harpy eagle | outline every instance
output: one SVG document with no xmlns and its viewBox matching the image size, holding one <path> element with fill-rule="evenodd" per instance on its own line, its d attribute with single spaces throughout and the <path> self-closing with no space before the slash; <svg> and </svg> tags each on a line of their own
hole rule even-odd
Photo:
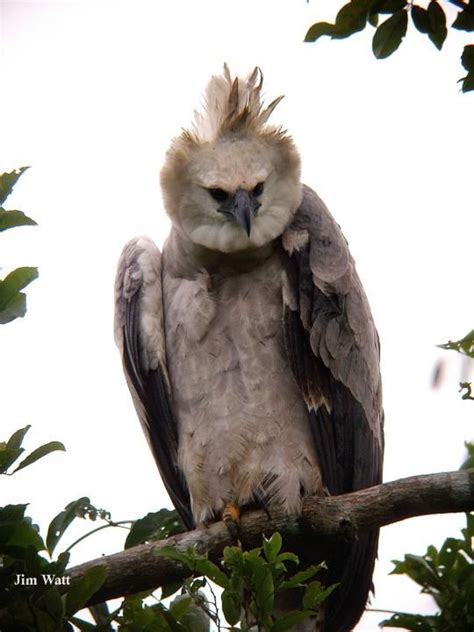
<svg viewBox="0 0 474 632">
<path fill-rule="evenodd" d="M 162 253 L 149 238 L 139 237 L 126 244 L 119 262 L 116 284 L 115 333 L 133 400 L 166 488 L 187 528 L 234 515 L 237 509 L 256 502 L 291 513 L 300 513 L 304 496 L 312 494 L 342 494 L 381 483 L 383 444 L 383 420 L 378 338 L 369 305 L 342 232 L 316 193 L 300 183 L 300 158 L 289 133 L 267 122 L 281 97 L 265 107 L 262 96 L 262 73 L 256 68 L 247 79 L 233 78 L 225 65 L 223 76 L 213 76 L 207 86 L 204 109 L 196 114 L 194 124 L 171 142 L 161 174 L 161 188 L 172 227 Z M 329 580 L 341 582 L 325 607 L 324 620 L 297 629 L 337 632 L 352 630 L 363 612 L 371 585 L 379 532 L 360 533 L 357 542 L 331 554 Z"/>
</svg>

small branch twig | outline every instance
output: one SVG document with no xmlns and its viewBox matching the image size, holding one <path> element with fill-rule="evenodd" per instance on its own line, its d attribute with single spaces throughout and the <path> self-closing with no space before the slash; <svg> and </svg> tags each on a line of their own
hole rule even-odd
<svg viewBox="0 0 474 632">
<path fill-rule="evenodd" d="M 322 559 L 327 542 L 335 538 L 354 539 L 359 531 L 378 528 L 405 519 L 423 515 L 474 511 L 474 469 L 405 478 L 342 496 L 323 498 L 310 497 L 305 500 L 301 517 L 282 514 L 268 514 L 262 510 L 246 513 L 242 518 L 239 537 L 245 549 L 261 545 L 262 534 L 269 535 L 276 531 L 280 532 L 288 548 L 297 550 L 310 546 L 312 551 L 317 547 Z M 91 599 L 90 604 L 151 589 L 183 579 L 190 574 L 189 569 L 178 561 L 155 555 L 164 546 L 171 545 L 182 551 L 194 547 L 202 553 L 207 552 L 211 560 L 219 560 L 225 546 L 235 544 L 229 531 L 222 521 L 208 527 L 177 535 L 165 540 L 136 546 L 125 551 L 93 560 L 70 569 L 69 574 L 72 579 L 82 576 L 87 569 L 99 565 L 105 565 L 107 569 L 107 578 L 104 585 Z"/>
</svg>

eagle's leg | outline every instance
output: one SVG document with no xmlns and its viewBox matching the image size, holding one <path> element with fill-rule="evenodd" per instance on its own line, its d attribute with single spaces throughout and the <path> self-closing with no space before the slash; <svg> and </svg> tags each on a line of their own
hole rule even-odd
<svg viewBox="0 0 474 632">
<path fill-rule="evenodd" d="M 241 512 L 240 508 L 237 503 L 233 502 L 228 502 L 225 506 L 222 513 L 222 518 L 233 540 L 238 544 L 240 541 L 240 520 Z"/>
<path fill-rule="evenodd" d="M 241 514 L 240 507 L 236 503 L 232 502 L 228 502 L 225 506 L 222 514 L 222 518 L 224 522 L 228 522 L 239 523 Z"/>
</svg>

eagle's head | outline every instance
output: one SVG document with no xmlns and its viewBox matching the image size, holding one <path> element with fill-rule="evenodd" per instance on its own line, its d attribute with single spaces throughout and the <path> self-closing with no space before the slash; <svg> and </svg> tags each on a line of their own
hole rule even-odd
<svg viewBox="0 0 474 632">
<path fill-rule="evenodd" d="M 161 183 L 166 210 L 172 221 L 193 243 L 227 253 L 262 247 L 280 235 L 290 222 L 301 200 L 300 158 L 292 140 L 284 130 L 267 124 L 268 118 L 282 97 L 264 107 L 261 92 L 263 77 L 258 67 L 245 79 L 231 77 L 228 67 L 224 66 L 224 75 L 212 77 L 206 89 L 205 106 L 202 113 L 196 112 L 194 126 L 173 140 L 161 173 Z"/>
</svg>

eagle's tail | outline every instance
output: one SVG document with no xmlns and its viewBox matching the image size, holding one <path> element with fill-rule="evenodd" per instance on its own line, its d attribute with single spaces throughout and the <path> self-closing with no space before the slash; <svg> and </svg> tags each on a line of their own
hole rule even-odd
<svg viewBox="0 0 474 632">
<path fill-rule="evenodd" d="M 334 560 L 328 560 L 328 572 L 327 583 L 340 582 L 338 586 L 328 599 L 324 608 L 324 620 L 320 632 L 350 632 L 356 625 L 365 610 L 369 593 L 373 589 L 372 578 L 377 552 L 379 530 L 359 534 L 357 542 L 352 545 L 349 551 L 341 551 Z"/>
</svg>

